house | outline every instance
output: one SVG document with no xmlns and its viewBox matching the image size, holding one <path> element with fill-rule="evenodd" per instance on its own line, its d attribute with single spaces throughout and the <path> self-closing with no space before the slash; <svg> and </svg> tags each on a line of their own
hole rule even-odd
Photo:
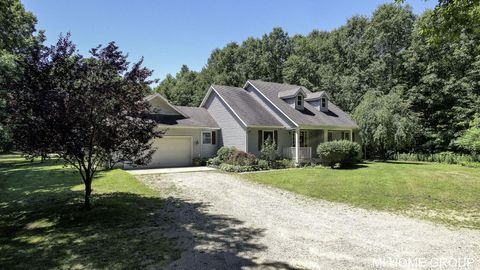
<svg viewBox="0 0 480 270">
<path fill-rule="evenodd" d="M 215 85 L 211 86 L 199 107 L 173 106 L 162 96 L 157 94 L 147 97 L 159 128 L 166 131 L 164 137 L 155 139 L 154 146 L 157 150 L 152 157 L 152 162 L 147 166 L 154 167 L 187 166 L 192 165 L 192 159 L 213 157 L 220 146 L 233 146 L 240 150 L 252 153 L 259 157 L 261 147 L 267 139 L 274 140 L 278 147 L 278 152 L 282 157 L 293 159 L 297 162 L 308 161 L 316 157 L 316 148 L 320 143 L 335 140 L 358 140 L 358 126 L 348 115 L 330 101 L 326 92 L 312 92 L 303 86 L 267 82 L 258 80 L 248 80 L 243 88 L 238 87 Z"/>
</svg>

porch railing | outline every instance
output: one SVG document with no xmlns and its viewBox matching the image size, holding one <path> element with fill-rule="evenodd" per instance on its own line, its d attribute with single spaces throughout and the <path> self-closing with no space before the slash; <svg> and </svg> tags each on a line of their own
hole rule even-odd
<svg viewBox="0 0 480 270">
<path fill-rule="evenodd" d="M 310 147 L 299 147 L 299 160 L 308 160 L 312 158 L 312 148 Z M 295 154 L 296 152 L 295 147 L 287 147 L 283 148 L 283 157 L 291 159 L 295 159 Z"/>
</svg>

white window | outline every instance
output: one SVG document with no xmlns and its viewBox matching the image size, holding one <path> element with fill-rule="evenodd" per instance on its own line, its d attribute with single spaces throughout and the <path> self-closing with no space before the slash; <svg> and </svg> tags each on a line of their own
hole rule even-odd
<svg viewBox="0 0 480 270">
<path fill-rule="evenodd" d="M 321 106 L 322 108 L 326 108 L 327 104 L 327 100 L 324 96 L 321 100 Z"/>
<path fill-rule="evenodd" d="M 348 131 L 343 131 L 342 134 L 342 140 L 350 140 L 350 132 Z"/>
<path fill-rule="evenodd" d="M 212 133 L 210 132 L 202 132 L 202 143 L 205 144 L 212 144 Z"/>
<path fill-rule="evenodd" d="M 202 144 L 210 144 L 214 145 L 216 144 L 217 136 L 217 132 L 215 131 L 203 131 L 202 134 Z"/>
<path fill-rule="evenodd" d="M 264 130 L 263 132 L 262 141 L 263 145 L 267 140 L 271 140 L 269 141 L 274 142 L 275 138 L 274 137 L 274 131 L 272 130 Z"/>
<path fill-rule="evenodd" d="M 298 95 L 297 98 L 296 103 L 297 107 L 303 107 L 303 97 L 302 95 Z"/>
<path fill-rule="evenodd" d="M 258 130 L 258 151 L 259 149 L 260 151 L 267 141 L 276 143 L 275 144 L 277 148 L 278 146 L 278 131 L 276 130 Z"/>
</svg>

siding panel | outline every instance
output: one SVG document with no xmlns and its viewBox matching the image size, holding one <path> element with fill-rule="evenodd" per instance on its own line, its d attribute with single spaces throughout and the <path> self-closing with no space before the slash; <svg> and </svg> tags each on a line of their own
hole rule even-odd
<svg viewBox="0 0 480 270">
<path fill-rule="evenodd" d="M 218 96 L 213 90 L 210 96 L 204 105 L 204 106 L 213 118 L 218 124 L 221 128 L 221 131 L 218 135 L 218 142 L 222 146 L 226 146 L 230 147 L 233 146 L 240 150 L 246 151 L 246 145 L 247 137 L 245 129 L 241 123 L 234 114 L 230 110 L 227 106 Z"/>
<path fill-rule="evenodd" d="M 291 145 L 289 131 L 282 129 L 260 128 L 249 128 L 248 137 L 248 152 L 253 153 L 255 156 L 260 157 L 260 152 L 258 149 L 258 145 L 259 139 L 258 141 L 259 130 L 276 130 L 278 135 L 278 154 L 281 155 L 283 150 L 282 151 L 283 147 L 290 147 Z"/>
</svg>

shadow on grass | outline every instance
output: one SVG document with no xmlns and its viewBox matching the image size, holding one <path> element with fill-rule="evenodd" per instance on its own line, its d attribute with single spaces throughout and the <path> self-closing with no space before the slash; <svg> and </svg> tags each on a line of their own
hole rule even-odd
<svg viewBox="0 0 480 270">
<path fill-rule="evenodd" d="M 358 163 L 358 164 L 342 166 L 334 169 L 338 170 L 355 170 L 359 169 L 368 168 L 368 165 L 365 163 Z"/>
<path fill-rule="evenodd" d="M 99 194 L 93 196 L 94 209 L 86 212 L 79 210 L 82 200 L 83 192 L 70 190 L 80 182 L 75 172 L 64 169 L 53 168 L 49 170 L 43 169 L 50 164 L 14 163 L 0 165 L 0 255 L 0 269 L 16 269 L 35 268 L 40 269 L 63 268 L 117 269 L 134 268 L 155 268 L 194 269 L 202 268 L 213 269 L 237 269 L 245 266 L 284 269 L 295 269 L 289 265 L 278 262 L 269 262 L 259 264 L 242 256 L 245 252 L 252 254 L 266 249 L 258 241 L 263 235 L 263 230 L 245 226 L 242 221 L 227 216 L 207 214 L 205 210 L 208 205 L 189 202 L 173 198 L 154 197 L 122 192 Z"/>
</svg>

